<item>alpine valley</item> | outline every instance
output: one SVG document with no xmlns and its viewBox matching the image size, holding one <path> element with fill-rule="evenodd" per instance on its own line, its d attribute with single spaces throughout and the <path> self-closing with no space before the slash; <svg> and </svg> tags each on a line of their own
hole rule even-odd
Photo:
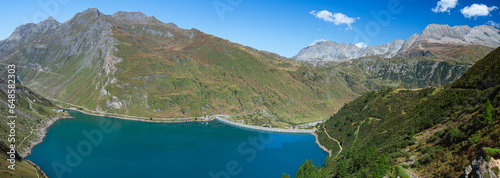
<svg viewBox="0 0 500 178">
<path fill-rule="evenodd" d="M 315 53 L 325 56 L 338 56 L 342 53 L 361 53 L 354 57 L 364 57 L 340 63 L 327 63 L 319 67 L 231 42 L 193 29 L 188 30 L 179 28 L 174 23 L 164 23 L 138 12 L 117 12 L 111 15 L 104 15 L 96 9 L 89 9 L 62 23 L 49 18 L 37 24 L 28 24 L 18 27 L 9 38 L 0 42 L 0 62 L 18 65 L 19 79 L 23 85 L 46 97 L 81 106 L 89 110 L 155 118 L 202 117 L 206 114 L 238 114 L 269 111 L 259 116 L 258 124 L 266 123 L 276 126 L 287 126 L 326 118 L 345 104 L 366 92 L 391 87 L 421 88 L 427 86 L 439 86 L 456 80 L 475 62 L 500 44 L 499 30 L 493 27 L 481 26 L 473 28 L 463 27 L 451 28 L 445 25 L 429 25 L 421 35 L 412 36 L 407 42 L 397 41 L 386 45 L 364 48 L 360 50 L 372 52 L 350 52 L 358 50 L 352 45 L 333 45 L 332 50 L 319 50 Z M 329 41 L 303 49 L 296 58 L 303 59 L 308 50 L 317 47 L 322 49 Z M 408 53 L 415 54 L 418 46 L 426 46 L 421 55 L 402 55 Z M 453 56 L 444 54 L 446 46 L 454 46 Z"/>
<path fill-rule="evenodd" d="M 322 120 L 326 122 L 316 126 L 319 143 L 332 153 L 323 167 L 318 168 L 308 161 L 298 170 L 297 177 L 326 176 L 381 177 L 402 172 L 425 176 L 459 176 L 478 154 L 495 161 L 499 160 L 498 150 L 482 151 L 484 147 L 499 148 L 499 82 L 500 31 L 497 27 L 483 25 L 474 27 L 430 24 L 419 34 L 415 34 L 406 40 L 395 40 L 384 45 L 360 47 L 356 45 L 324 41 L 310 45 L 291 58 L 241 45 L 194 29 L 183 29 L 172 23 L 165 23 L 139 12 L 117 12 L 111 15 L 102 14 L 98 9 L 92 8 L 79 13 L 61 24 L 51 17 L 37 24 L 30 23 L 17 27 L 10 37 L 0 42 L 0 74 L 4 80 L 8 73 L 7 64 L 17 65 L 18 108 L 22 118 L 19 141 L 28 136 L 27 142 L 40 142 L 47 124 L 67 114 L 54 112 L 57 107 L 75 108 L 89 113 L 96 112 L 111 116 L 139 117 L 148 120 L 167 118 L 198 118 L 221 114 L 234 116 L 233 120 L 243 120 L 244 124 L 285 128 Z M 1 90 L 1 115 L 7 114 L 7 91 Z M 31 148 L 25 145 L 22 150 L 23 158 Z M 23 169 L 31 169 L 32 163 L 25 162 Z M 1 134 L 1 140 L 7 144 L 7 134 Z M 29 137 L 29 130 L 38 137 Z M 7 133 L 8 128 L 2 128 L 2 133 Z M 486 102 L 493 106 L 489 111 Z M 1 144 L 3 152 L 8 148 Z"/>
</svg>

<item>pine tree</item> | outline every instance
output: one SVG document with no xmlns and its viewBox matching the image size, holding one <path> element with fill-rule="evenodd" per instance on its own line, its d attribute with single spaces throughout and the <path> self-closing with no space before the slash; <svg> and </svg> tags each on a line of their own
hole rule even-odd
<svg viewBox="0 0 500 178">
<path fill-rule="evenodd" d="M 384 155 L 380 155 L 382 156 L 379 156 L 375 163 L 375 165 L 372 172 L 372 177 L 375 177 L 380 178 L 385 176 L 386 174 L 390 169 L 389 162 L 388 158 Z"/>
<path fill-rule="evenodd" d="M 348 175 L 348 167 L 347 163 L 345 159 L 342 159 L 337 162 L 337 176 L 340 177 L 347 177 Z"/>
</svg>

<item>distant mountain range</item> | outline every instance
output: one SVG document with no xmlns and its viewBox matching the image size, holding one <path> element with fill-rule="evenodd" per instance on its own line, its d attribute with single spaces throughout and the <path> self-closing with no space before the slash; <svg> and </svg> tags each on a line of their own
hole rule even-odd
<svg viewBox="0 0 500 178">
<path fill-rule="evenodd" d="M 384 58 L 401 57 L 434 56 L 442 58 L 457 57 L 464 55 L 458 51 L 474 48 L 490 48 L 490 51 L 499 46 L 500 46 L 500 30 L 496 27 L 484 25 L 478 26 L 471 28 L 468 26 L 457 26 L 451 27 L 447 25 L 429 24 L 420 35 L 415 33 L 405 41 L 401 40 L 395 40 L 387 44 L 375 46 L 369 46 L 361 48 L 353 44 L 347 44 L 343 43 L 339 44 L 331 41 L 322 41 L 311 45 L 303 49 L 293 58 L 299 60 L 317 64 L 317 63 L 335 61 L 343 61 L 362 57 L 377 56 Z"/>
</svg>

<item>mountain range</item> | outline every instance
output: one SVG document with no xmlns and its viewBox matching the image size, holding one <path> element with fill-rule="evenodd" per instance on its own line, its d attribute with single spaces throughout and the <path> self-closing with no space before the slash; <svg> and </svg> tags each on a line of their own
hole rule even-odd
<svg viewBox="0 0 500 178">
<path fill-rule="evenodd" d="M 15 64 L 18 71 L 16 93 L 19 121 L 17 139 L 29 141 L 39 139 L 45 124 L 52 122 L 50 118 L 63 116 L 52 111 L 59 105 L 114 114 L 159 118 L 198 117 L 217 114 L 231 114 L 243 118 L 246 124 L 259 125 L 268 124 L 274 127 L 283 127 L 327 118 L 316 132 L 320 143 L 337 155 L 327 158 L 321 170 L 308 161 L 297 172 L 297 177 L 308 177 L 312 175 L 368 177 L 407 177 L 409 173 L 431 177 L 456 177 L 465 172 L 465 176 L 473 174 L 492 175 L 495 169 L 483 160 L 500 160 L 491 150 L 498 152 L 500 134 L 499 103 L 500 79 L 499 72 L 500 48 L 493 50 L 499 43 L 499 29 L 488 26 L 469 27 L 465 26 L 429 25 L 420 35 L 416 34 L 405 41 L 397 40 L 384 45 L 359 48 L 352 44 L 339 44 L 329 41 L 318 42 L 302 50 L 296 57 L 291 59 L 269 52 L 261 51 L 192 29 L 183 29 L 172 23 L 164 23 L 152 16 L 147 16 L 139 12 L 117 12 L 108 16 L 95 9 L 89 9 L 60 24 L 51 17 L 39 23 L 19 26 L 10 37 L 0 42 L 0 75 L 5 76 L 5 64 Z M 5 171 L 0 175 L 32 177 L 42 173 L 25 161 L 17 172 Z M 8 108 L 6 84 L 0 77 L 0 112 L 6 115 Z M 0 151 L 7 152 L 6 134 L 1 135 Z M 30 149 L 29 144 L 21 144 L 21 157 Z M 1 130 L 7 134 L 6 120 L 2 120 Z M 301 58 L 297 56 L 317 56 Z"/>
<path fill-rule="evenodd" d="M 62 23 L 49 18 L 37 24 L 28 24 L 18 27 L 9 38 L 0 42 L 0 63 L 17 64 L 19 79 L 23 84 L 46 97 L 73 104 L 96 111 L 157 118 L 202 117 L 206 114 L 241 114 L 266 111 L 266 122 L 276 125 L 299 123 L 316 118 L 321 118 L 340 108 L 342 104 L 355 98 L 358 94 L 350 90 L 338 75 L 317 70 L 313 68 L 301 68 L 299 62 L 285 58 L 276 54 L 257 50 L 204 33 L 196 29 L 182 29 L 171 23 L 164 23 L 138 12 L 117 12 L 108 16 L 95 9 L 89 9 Z"/>
<path fill-rule="evenodd" d="M 383 58 L 402 57 L 431 56 L 442 58 L 460 58 L 465 54 L 478 48 L 489 48 L 490 51 L 499 46 L 500 46 L 500 30 L 496 27 L 485 25 L 477 26 L 472 28 L 468 26 L 457 26 L 451 27 L 448 25 L 430 24 L 424 29 L 420 35 L 416 33 L 407 39 L 406 41 L 399 39 L 386 44 L 374 46 L 360 47 L 353 44 L 347 44 L 343 43 L 339 44 L 331 41 L 321 41 L 311 45 L 303 49 L 293 58 L 299 60 L 316 64 L 324 62 L 337 61 L 343 61 L 358 58 L 373 56 L 378 56 Z M 483 55 L 478 56 L 473 56 L 470 58 L 480 59 Z"/>
<path fill-rule="evenodd" d="M 0 64 L 17 64 L 19 81 L 25 86 L 62 106 L 84 108 L 101 113 L 160 118 L 199 117 L 216 114 L 243 114 L 260 113 L 246 123 L 256 125 L 269 124 L 275 127 L 288 126 L 326 118 L 332 113 L 337 111 L 346 103 L 366 92 L 391 87 L 419 88 L 429 86 L 439 86 L 452 82 L 461 76 L 477 60 L 491 51 L 491 47 L 479 45 L 455 48 L 467 59 L 459 60 L 450 60 L 438 57 L 438 53 L 432 52 L 435 56 L 418 55 L 409 57 L 384 58 L 376 55 L 379 48 L 389 56 L 396 55 L 393 51 L 399 46 L 414 46 L 422 40 L 416 40 L 411 45 L 401 40 L 382 46 L 359 49 L 352 45 L 340 44 L 348 48 L 372 52 L 364 57 L 338 63 L 316 66 L 268 52 L 255 49 L 204 33 L 196 29 L 181 29 L 173 23 L 164 23 L 151 16 L 147 16 L 139 12 L 117 12 L 111 15 L 105 15 L 93 7 L 77 14 L 62 24 L 51 17 L 37 24 L 28 24 L 20 26 L 7 39 L 0 41 Z M 468 34 L 477 34 L 476 27 L 468 30 Z M 483 29 L 499 30 L 484 26 Z M 488 45 L 497 45 L 493 43 L 481 43 Z M 427 32 L 419 36 L 426 36 Z M 75 104 L 71 106 L 64 103 Z"/>
</svg>

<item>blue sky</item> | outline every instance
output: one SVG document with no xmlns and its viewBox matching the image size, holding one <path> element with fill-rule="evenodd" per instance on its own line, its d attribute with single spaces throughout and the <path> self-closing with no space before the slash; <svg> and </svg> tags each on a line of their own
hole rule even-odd
<svg viewBox="0 0 500 178">
<path fill-rule="evenodd" d="M 140 11 L 149 16 L 154 16 L 165 23 L 172 22 L 185 29 L 196 28 L 206 33 L 261 50 L 274 52 L 287 57 L 292 57 L 301 49 L 318 40 L 323 39 L 346 43 L 376 45 L 384 44 L 396 39 L 406 39 L 415 33 L 420 33 L 430 23 L 457 25 L 468 25 L 472 27 L 479 25 L 500 23 L 500 0 L 478 0 L 474 1 L 460 0 L 384 0 L 380 1 L 366 0 L 308 0 L 184 0 L 141 1 L 133 0 L 108 1 L 94 0 L 27 0 L 25 1 L 0 1 L 0 39 L 5 39 L 12 33 L 17 26 L 31 22 L 38 22 L 52 15 L 60 23 L 89 8 L 98 8 L 103 14 L 111 14 L 117 11 Z"/>
</svg>

